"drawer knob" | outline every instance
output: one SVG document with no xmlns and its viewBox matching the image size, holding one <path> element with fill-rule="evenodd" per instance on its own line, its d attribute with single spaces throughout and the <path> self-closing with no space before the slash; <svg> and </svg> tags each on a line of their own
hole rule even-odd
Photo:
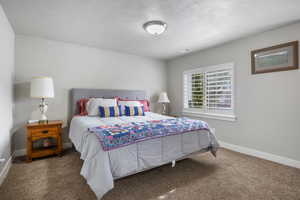
<svg viewBox="0 0 300 200">
<path fill-rule="evenodd" d="M 43 130 L 42 133 L 44 134 L 46 134 L 50 131 L 46 130 Z"/>
</svg>

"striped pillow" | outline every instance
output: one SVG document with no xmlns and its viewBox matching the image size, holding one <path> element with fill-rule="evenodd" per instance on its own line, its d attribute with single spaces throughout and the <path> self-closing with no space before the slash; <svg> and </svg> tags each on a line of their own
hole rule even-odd
<svg viewBox="0 0 300 200">
<path fill-rule="evenodd" d="M 122 115 L 121 110 L 121 106 L 113 106 L 107 107 L 99 106 L 99 110 L 100 116 L 101 118 L 112 117 L 117 117 Z"/>
<path fill-rule="evenodd" d="M 144 110 L 144 106 L 125 106 L 125 115 L 128 116 L 144 116 L 145 114 Z"/>
</svg>

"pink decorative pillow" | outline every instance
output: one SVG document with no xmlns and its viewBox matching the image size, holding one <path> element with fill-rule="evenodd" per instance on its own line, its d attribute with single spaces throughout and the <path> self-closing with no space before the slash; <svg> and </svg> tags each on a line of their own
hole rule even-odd
<svg viewBox="0 0 300 200">
<path fill-rule="evenodd" d="M 88 115 L 86 108 L 86 106 L 87 102 L 91 99 L 87 98 L 82 98 L 84 99 L 80 99 L 77 103 L 78 105 L 79 115 L 82 116 Z"/>
<path fill-rule="evenodd" d="M 150 112 L 150 102 L 147 100 L 133 100 L 125 99 L 117 98 L 118 101 L 137 101 L 143 105 L 144 107 L 144 112 Z"/>
<path fill-rule="evenodd" d="M 145 113 L 146 112 L 150 112 L 150 102 L 147 100 L 139 100 L 140 103 L 143 104 L 144 108 Z"/>
</svg>

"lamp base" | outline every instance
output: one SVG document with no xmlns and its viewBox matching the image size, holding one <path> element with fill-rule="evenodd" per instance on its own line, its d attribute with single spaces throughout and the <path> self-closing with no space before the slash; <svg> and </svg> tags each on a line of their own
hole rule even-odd
<svg viewBox="0 0 300 200">
<path fill-rule="evenodd" d="M 48 124 L 49 121 L 47 120 L 39 120 L 39 122 L 37 123 L 42 124 Z"/>
<path fill-rule="evenodd" d="M 167 115 L 167 113 L 166 104 L 164 103 L 162 103 L 163 108 L 162 113 L 163 115 Z"/>
<path fill-rule="evenodd" d="M 44 98 L 43 97 L 39 106 L 39 108 L 41 112 L 41 120 L 40 118 L 39 123 L 48 123 L 48 119 L 47 118 L 46 113 L 48 109 L 48 105 L 46 103 Z"/>
</svg>

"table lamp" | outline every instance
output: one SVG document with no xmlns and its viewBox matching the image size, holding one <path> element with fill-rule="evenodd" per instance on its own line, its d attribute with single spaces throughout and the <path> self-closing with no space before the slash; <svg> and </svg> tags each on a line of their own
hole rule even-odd
<svg viewBox="0 0 300 200">
<path fill-rule="evenodd" d="M 162 115 L 163 113 L 165 116 L 166 112 L 166 104 L 171 102 L 169 100 L 169 99 L 166 92 L 161 92 L 159 96 L 159 98 L 158 103 L 162 103 L 163 107 Z"/>
<path fill-rule="evenodd" d="M 39 121 L 39 123 L 44 123 L 48 122 L 47 118 L 46 113 L 48 109 L 48 106 L 45 101 L 46 98 L 54 98 L 54 92 L 53 79 L 50 77 L 33 77 L 31 81 L 31 87 L 30 94 L 31 98 L 37 98 L 41 99 L 41 104 L 40 102 L 39 107 L 41 114 L 41 118 Z"/>
</svg>

